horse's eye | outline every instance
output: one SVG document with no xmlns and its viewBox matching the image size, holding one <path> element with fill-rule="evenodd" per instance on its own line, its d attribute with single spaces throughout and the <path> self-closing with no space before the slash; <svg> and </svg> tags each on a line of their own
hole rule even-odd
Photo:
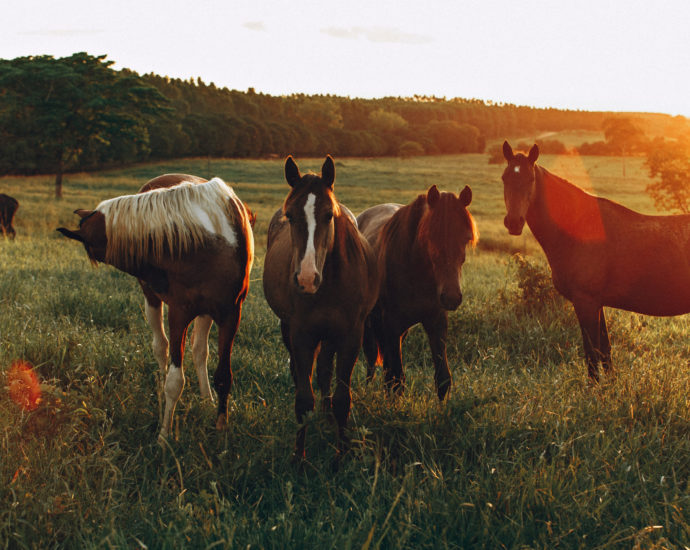
<svg viewBox="0 0 690 550">
<path fill-rule="evenodd" d="M 327 212 L 325 216 L 325 218 L 326 222 L 330 222 L 332 220 L 334 216 L 332 212 Z"/>
<path fill-rule="evenodd" d="M 289 223 L 292 223 L 293 219 L 292 214 L 286 212 L 285 215 L 285 216 Z"/>
</svg>

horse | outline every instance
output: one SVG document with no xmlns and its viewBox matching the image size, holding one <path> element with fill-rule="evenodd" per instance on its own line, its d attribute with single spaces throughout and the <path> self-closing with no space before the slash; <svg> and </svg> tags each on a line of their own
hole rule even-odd
<svg viewBox="0 0 690 550">
<path fill-rule="evenodd" d="M 377 304 L 367 320 L 364 338 L 364 353 L 367 360 L 367 380 L 373 379 L 376 365 L 382 360 L 386 387 L 396 392 L 403 391 L 405 379 L 403 368 L 401 348 L 408 331 L 414 324 L 421 323 L 428 337 L 435 369 L 435 384 L 439 400 L 443 402 L 452 384 L 446 353 L 447 320 L 448 312 L 456 310 L 462 302 L 461 278 L 467 245 L 475 246 L 478 239 L 478 231 L 473 218 L 467 209 L 472 199 L 472 191 L 468 185 L 456 196 L 453 192 L 442 192 L 434 185 L 406 206 L 391 203 L 374 206 L 361 213 L 357 218 L 358 227 L 372 246 L 377 256 L 380 286 Z"/>
<path fill-rule="evenodd" d="M 584 351 L 590 382 L 599 382 L 599 365 L 612 374 L 611 347 L 603 307 L 610 307 L 652 316 L 673 316 L 690 312 L 690 215 L 650 216 L 633 211 L 611 200 L 593 195 L 537 165 L 539 150 L 536 143 L 527 154 L 514 153 L 507 141 L 503 145 L 503 154 L 508 164 L 502 175 L 507 214 L 503 222 L 511 235 L 520 235 L 526 222 L 545 253 L 551 269 L 553 282 L 557 291 L 573 304 L 582 334 Z"/>
<path fill-rule="evenodd" d="M 14 198 L 5 194 L 0 193 L 0 230 L 2 231 L 3 237 L 8 237 L 13 240 L 17 234 L 12 224 L 16 212 L 19 206 L 18 201 Z"/>
<path fill-rule="evenodd" d="M 290 189 L 283 205 L 270 220 L 263 277 L 263 286 L 266 300 L 279 319 L 283 342 L 290 355 L 290 368 L 296 390 L 295 411 L 299 426 L 295 447 L 295 459 L 303 460 L 305 456 L 306 416 L 314 410 L 314 395 L 311 382 L 315 357 L 318 352 L 317 381 L 322 397 L 323 412 L 332 411 L 338 426 L 337 456 L 347 449 L 346 427 L 351 406 L 350 379 L 362 342 L 365 319 L 376 302 L 378 286 L 375 257 L 368 243 L 358 230 L 354 221 L 334 195 L 335 166 L 332 158 L 327 156 L 320 175 L 309 173 L 302 176 L 294 159 L 289 155 L 285 164 L 285 176 Z M 331 394 L 333 359 L 337 354 L 335 391 Z"/>
<path fill-rule="evenodd" d="M 185 383 L 183 363 L 187 330 L 193 319 L 192 354 L 202 397 L 213 401 L 207 373 L 208 336 L 213 321 L 218 325 L 218 365 L 213 379 L 218 398 L 217 430 L 227 425 L 227 403 L 233 380 L 231 364 L 232 345 L 240 322 L 242 305 L 249 289 L 249 278 L 254 252 L 253 225 L 255 217 L 230 187 L 219 178 L 209 180 L 187 174 L 165 174 L 148 181 L 137 194 L 121 196 L 101 202 L 94 210 L 75 210 L 80 219 L 78 229 L 74 231 L 61 227 L 56 229 L 69 238 L 82 242 L 91 264 L 106 263 L 137 278 L 145 297 L 145 314 L 153 333 L 152 348 L 164 381 L 165 410 L 160 431 L 159 442 L 171 436 L 173 414 Z M 163 326 L 163 302 L 168 305 L 169 342 Z M 171 365 L 167 369 L 169 344 Z"/>
</svg>

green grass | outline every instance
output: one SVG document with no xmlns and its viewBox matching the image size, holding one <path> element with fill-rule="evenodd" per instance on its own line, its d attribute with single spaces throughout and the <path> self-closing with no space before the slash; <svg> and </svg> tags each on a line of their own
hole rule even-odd
<svg viewBox="0 0 690 550">
<path fill-rule="evenodd" d="M 413 328 L 403 350 L 409 384 L 404 397 L 390 401 L 381 389 L 380 376 L 367 387 L 361 361 L 353 377 L 352 453 L 334 473 L 335 430 L 329 419 L 317 413 L 310 421 L 305 468 L 299 470 L 290 461 L 295 432 L 294 391 L 276 319 L 262 296 L 261 279 L 267 222 L 286 194 L 281 161 L 190 160 L 66 177 L 64 200 L 53 201 L 51 177 L 1 178 L 0 190 L 20 200 L 15 242 L 0 242 L 0 546 L 13 548 L 88 547 L 208 548 L 680 548 L 690 546 L 690 388 L 688 316 L 660 320 L 619 311 L 608 311 L 617 377 L 595 388 L 587 384 L 579 331 L 568 303 L 528 309 L 520 302 L 510 250 L 524 250 L 539 262 L 544 259 L 531 235 L 511 239 L 503 227 L 502 167 L 488 165 L 484 154 L 410 159 L 337 159 L 336 193 L 355 213 L 378 202 L 407 202 L 432 184 L 457 191 L 468 183 L 474 190 L 473 210 L 481 233 L 480 246 L 469 255 L 464 271 L 465 302 L 450 318 L 448 353 L 455 384 L 447 402 L 441 407 L 434 396 L 432 359 L 422 330 Z M 215 407 L 199 398 L 194 368 L 187 368 L 188 383 L 176 413 L 175 440 L 163 449 L 156 442 L 160 410 L 156 371 L 137 281 L 109 267 L 91 268 L 81 247 L 55 233 L 55 226 L 76 226 L 75 208 L 93 208 L 101 199 L 135 191 L 150 177 L 171 171 L 223 177 L 259 216 L 256 227 L 257 257 L 233 356 L 235 378 L 228 431 L 213 430 Z M 643 190 L 648 181 L 641 159 L 627 159 L 625 179 L 620 158 L 543 157 L 541 163 L 561 176 L 641 211 L 656 212 Z M 43 400 L 35 411 L 24 412 L 8 397 L 6 374 L 15 358 L 33 363 L 42 382 Z M 297 159 L 302 170 L 319 170 L 323 159 Z M 210 372 L 216 359 L 214 328 L 211 343 Z"/>
</svg>

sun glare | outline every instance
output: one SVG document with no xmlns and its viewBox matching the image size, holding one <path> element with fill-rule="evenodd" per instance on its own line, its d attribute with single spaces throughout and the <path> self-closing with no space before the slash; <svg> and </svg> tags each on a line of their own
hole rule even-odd
<svg viewBox="0 0 690 550">
<path fill-rule="evenodd" d="M 19 360 L 13 362 L 8 375 L 8 385 L 10 398 L 19 406 L 28 411 L 36 409 L 41 400 L 41 393 L 40 384 L 31 364 L 25 361 Z"/>
</svg>

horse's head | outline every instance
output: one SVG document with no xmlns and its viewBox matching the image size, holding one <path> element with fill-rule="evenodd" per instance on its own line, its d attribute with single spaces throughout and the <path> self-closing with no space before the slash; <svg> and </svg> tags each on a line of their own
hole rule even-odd
<svg viewBox="0 0 690 550">
<path fill-rule="evenodd" d="M 309 174 L 301 175 L 298 166 L 290 155 L 286 160 L 285 169 L 286 180 L 292 188 L 285 201 L 283 211 L 290 225 L 293 255 L 292 266 L 292 278 L 298 290 L 303 293 L 310 294 L 316 293 L 322 281 L 323 269 L 327 255 L 333 247 L 335 232 L 334 217 L 340 213 L 338 204 L 333 194 L 335 171 L 333 159 L 328 155 L 323 165 L 321 175 Z"/>
<path fill-rule="evenodd" d="M 94 264 L 105 261 L 107 241 L 105 222 L 105 218 L 103 214 L 97 210 L 86 210 L 78 209 L 73 212 L 80 216 L 79 228 L 74 231 L 61 227 L 56 229 L 67 237 L 81 242 L 84 246 L 90 261 Z"/>
<path fill-rule="evenodd" d="M 506 140 L 503 145 L 503 153 L 508 164 L 502 176 L 504 187 L 504 196 L 507 212 L 504 220 L 504 224 L 511 235 L 520 235 L 523 229 L 528 209 L 534 197 L 535 191 L 535 163 L 539 155 L 539 150 L 536 143 L 530 150 L 527 156 L 521 153 L 515 154 Z"/>
<path fill-rule="evenodd" d="M 427 249 L 431 262 L 437 287 L 439 301 L 444 309 L 451 311 L 457 309 L 462 301 L 461 278 L 462 268 L 466 255 L 466 246 L 470 244 L 474 245 L 478 237 L 476 226 L 472 217 L 467 208 L 472 199 L 472 191 L 468 185 L 457 196 L 451 192 L 440 192 L 434 184 L 425 195 L 428 207 L 419 224 L 419 242 Z"/>
</svg>

